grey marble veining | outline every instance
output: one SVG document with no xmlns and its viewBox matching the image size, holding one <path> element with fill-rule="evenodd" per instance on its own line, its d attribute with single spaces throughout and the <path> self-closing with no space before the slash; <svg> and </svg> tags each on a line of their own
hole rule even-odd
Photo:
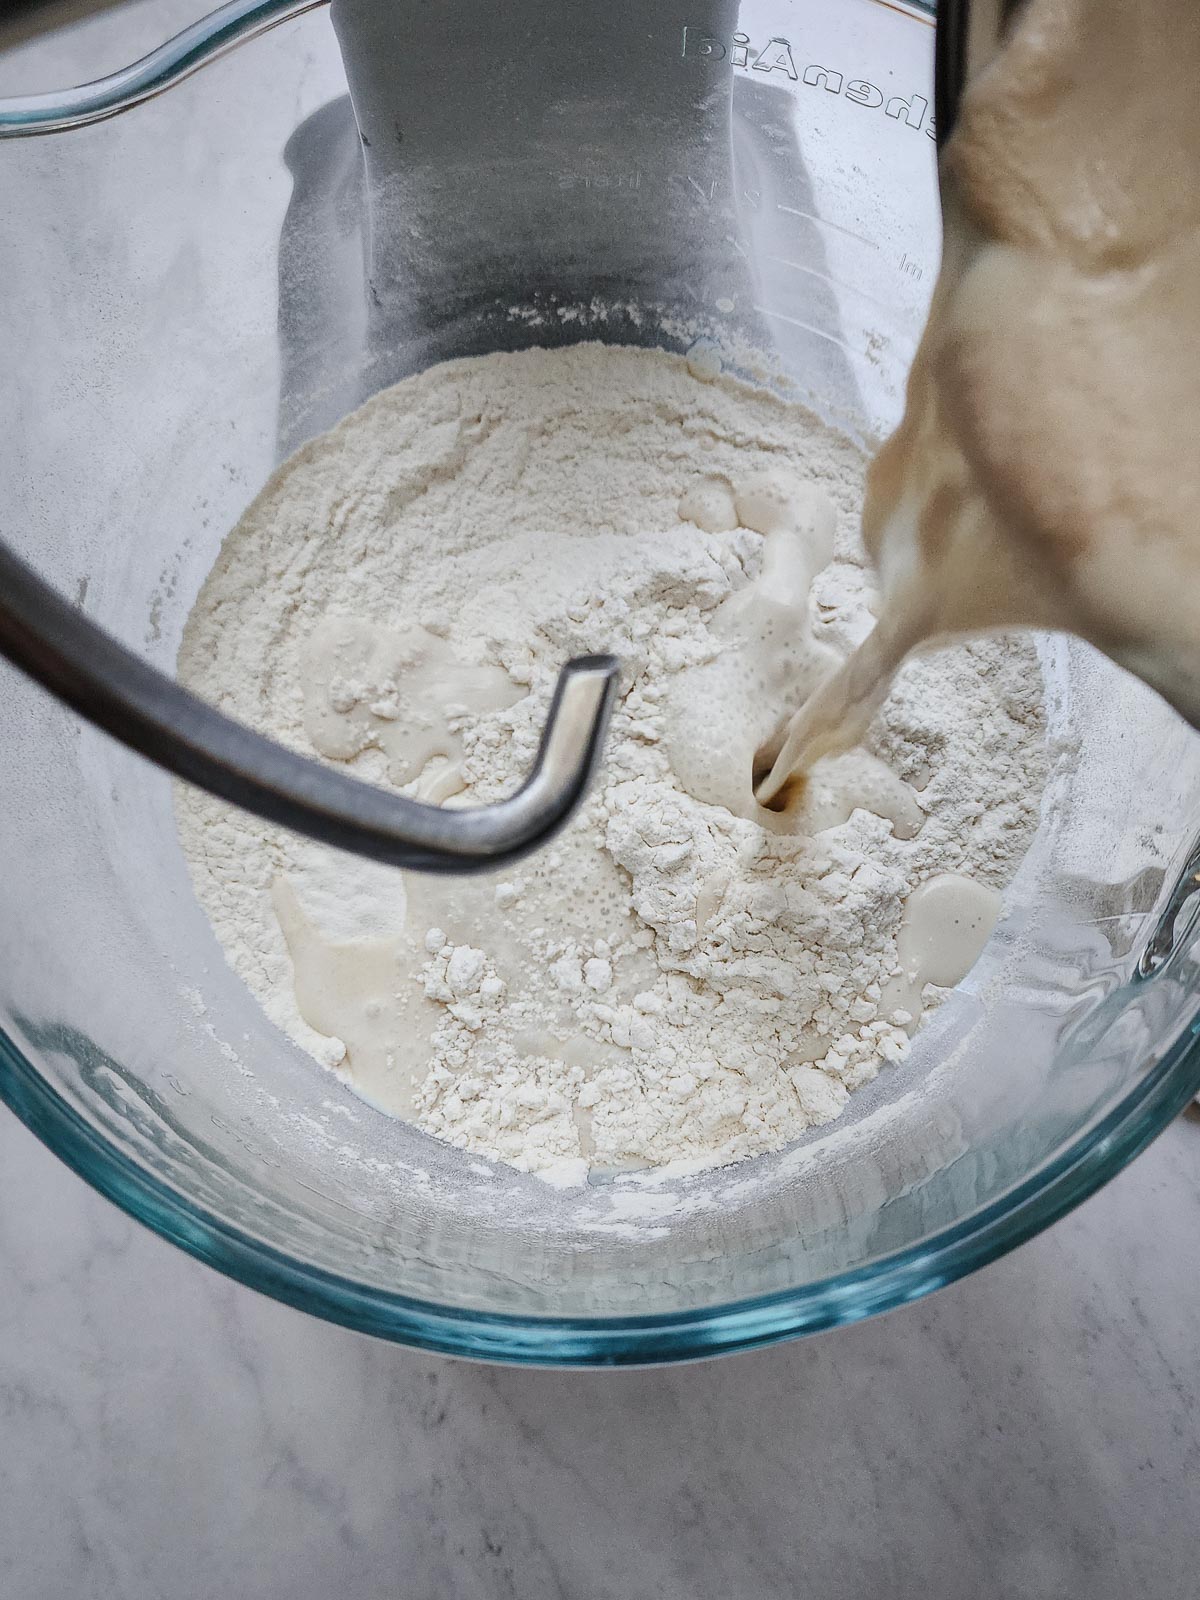
<svg viewBox="0 0 1200 1600">
<path fill-rule="evenodd" d="M 1197 1528 L 1200 1283 L 1200 1123 L 1185 1117 L 1121 1177 L 1057 1228 L 974 1278 L 878 1321 L 763 1353 L 667 1371 L 579 1374 L 485 1368 L 406 1352 L 316 1322 L 224 1281 L 128 1221 L 55 1162 L 8 1113 L 0 1114 L 0 1595 L 6 1600 L 422 1600 L 427 1597 L 540 1600 L 792 1600 L 960 1600 L 1166 1600 L 1196 1591 Z"/>
</svg>

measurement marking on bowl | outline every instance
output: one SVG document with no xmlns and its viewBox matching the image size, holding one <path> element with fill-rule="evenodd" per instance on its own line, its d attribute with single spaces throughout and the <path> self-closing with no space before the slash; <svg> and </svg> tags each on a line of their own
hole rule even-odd
<svg viewBox="0 0 1200 1600">
<path fill-rule="evenodd" d="M 853 354 L 854 350 L 847 342 L 811 324 L 760 304 L 754 304 L 753 309 L 761 314 L 766 315 L 813 334 Z"/>
<path fill-rule="evenodd" d="M 845 289 L 854 294 L 885 310 L 893 309 L 887 303 L 865 290 L 849 282 L 814 269 L 802 263 L 778 255 L 766 255 L 766 260 L 812 276 L 833 286 Z"/>
<path fill-rule="evenodd" d="M 776 209 L 781 212 L 815 222 L 852 238 L 874 250 L 879 248 L 877 242 L 842 225 L 800 209 L 777 203 Z"/>
</svg>

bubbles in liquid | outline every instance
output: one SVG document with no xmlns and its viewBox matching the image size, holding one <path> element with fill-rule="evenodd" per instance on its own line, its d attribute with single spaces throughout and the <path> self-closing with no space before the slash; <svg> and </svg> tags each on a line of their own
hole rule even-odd
<svg viewBox="0 0 1200 1600">
<path fill-rule="evenodd" d="M 774 831 L 812 835 L 845 822 L 855 809 L 863 809 L 891 822 L 896 838 L 913 839 L 925 819 L 915 792 L 884 763 L 863 750 L 852 750 L 842 755 L 825 758 L 781 792 L 774 806 L 765 809 L 762 821 Z"/>
<path fill-rule="evenodd" d="M 734 530 L 740 525 L 731 487 L 726 480 L 719 478 L 703 478 L 690 485 L 681 497 L 678 504 L 678 514 L 681 521 L 692 523 L 703 531 L 715 534 Z"/>
<path fill-rule="evenodd" d="M 717 659 L 678 674 L 667 701 L 666 745 L 673 772 L 684 789 L 695 798 L 757 821 L 772 832 L 813 834 L 845 821 L 859 806 L 892 821 L 897 837 L 913 837 L 924 816 L 911 789 L 879 761 L 860 749 L 833 759 L 779 793 L 771 810 L 765 810 L 755 797 L 755 763 L 764 742 L 790 707 L 807 698 L 838 670 L 839 656 L 814 638 L 808 600 L 813 579 L 832 557 L 835 521 L 833 504 L 819 486 L 770 470 L 751 474 L 731 487 L 722 480 L 701 479 L 680 500 L 680 514 L 703 528 L 700 516 L 726 504 L 717 492 L 726 492 L 738 525 L 764 535 L 760 576 L 720 606 L 712 626 L 723 647 Z"/>
<path fill-rule="evenodd" d="M 834 509 L 827 495 L 817 486 L 770 469 L 749 476 L 737 486 L 735 501 L 739 525 L 766 536 L 781 532 L 793 533 L 800 536 L 809 557 L 807 565 L 809 580 L 832 559 L 836 520 Z"/>
</svg>

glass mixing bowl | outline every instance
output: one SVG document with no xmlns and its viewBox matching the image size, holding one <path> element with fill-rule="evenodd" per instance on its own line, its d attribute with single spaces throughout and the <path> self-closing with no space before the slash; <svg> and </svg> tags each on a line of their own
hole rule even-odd
<svg viewBox="0 0 1200 1600">
<path fill-rule="evenodd" d="M 4 451 L 0 487 L 5 536 L 94 618 L 169 672 L 189 606 L 226 532 L 281 457 L 384 383 L 446 354 L 588 337 L 719 349 L 730 365 L 805 395 L 866 438 L 893 424 L 938 261 L 930 19 L 920 8 L 875 0 L 721 0 L 683 15 L 660 0 L 573 17 L 568 39 L 513 13 L 456 31 L 440 7 L 398 8 L 346 47 L 373 175 L 397 200 L 366 219 L 362 153 L 330 16 L 312 11 L 125 115 L 75 132 L 0 146 Z M 1042 643 L 1052 767 L 1040 831 L 982 961 L 917 1038 L 910 1058 L 855 1095 L 841 1121 L 770 1157 L 703 1175 L 649 1181 L 637 1175 L 566 1191 L 456 1151 L 372 1111 L 273 1028 L 229 969 L 193 896 L 174 827 L 170 781 L 6 668 L 1 670 L 0 1090 L 17 1115 L 100 1191 L 199 1258 L 281 1300 L 374 1334 L 471 1357 L 572 1364 L 655 1362 L 726 1351 L 850 1321 L 922 1295 L 1010 1248 L 1070 1208 L 1128 1161 L 1200 1087 L 1195 968 L 1186 905 L 1200 744 L 1153 696 L 1082 646 L 1050 638 Z M 166 0 L 112 13 L 0 59 L 0 91 L 73 83 L 118 66 L 195 13 Z M 339 22 L 352 26 L 364 0 L 345 0 Z M 394 131 L 408 153 L 389 171 Z"/>
</svg>

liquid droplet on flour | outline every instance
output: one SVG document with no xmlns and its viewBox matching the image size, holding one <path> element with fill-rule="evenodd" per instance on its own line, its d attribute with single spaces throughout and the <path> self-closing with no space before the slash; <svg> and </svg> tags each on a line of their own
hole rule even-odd
<svg viewBox="0 0 1200 1600">
<path fill-rule="evenodd" d="M 1003 904 L 1000 892 L 961 874 L 943 873 L 926 880 L 908 898 L 896 944 L 901 973 L 888 987 L 880 1010 L 905 1009 L 915 1021 L 920 1018 L 923 986 L 953 987 L 964 979 L 980 956 L 996 924 Z"/>
<path fill-rule="evenodd" d="M 348 761 L 371 747 L 385 752 L 392 780 L 400 786 L 418 777 L 430 762 L 441 757 L 453 770 L 462 753 L 461 741 L 453 726 L 455 719 L 501 709 L 516 703 L 524 694 L 499 667 L 462 661 L 447 642 L 416 624 L 398 630 L 349 618 L 328 618 L 319 623 L 306 642 L 301 665 L 305 729 L 316 751 L 334 760 Z M 462 787 L 461 778 L 442 769 L 430 794 L 442 800 Z"/>
<path fill-rule="evenodd" d="M 305 1023 L 323 1036 L 340 1040 L 346 1051 L 344 1066 L 360 1093 L 398 1115 L 412 1115 L 415 1092 L 429 1067 L 428 1037 L 438 1018 L 438 1008 L 428 1001 L 413 976 L 418 967 L 408 937 L 354 940 L 336 944 L 324 938 L 305 913 L 295 889 L 287 877 L 281 874 L 272 884 L 271 899 L 291 959 L 297 1008 Z"/>
</svg>

